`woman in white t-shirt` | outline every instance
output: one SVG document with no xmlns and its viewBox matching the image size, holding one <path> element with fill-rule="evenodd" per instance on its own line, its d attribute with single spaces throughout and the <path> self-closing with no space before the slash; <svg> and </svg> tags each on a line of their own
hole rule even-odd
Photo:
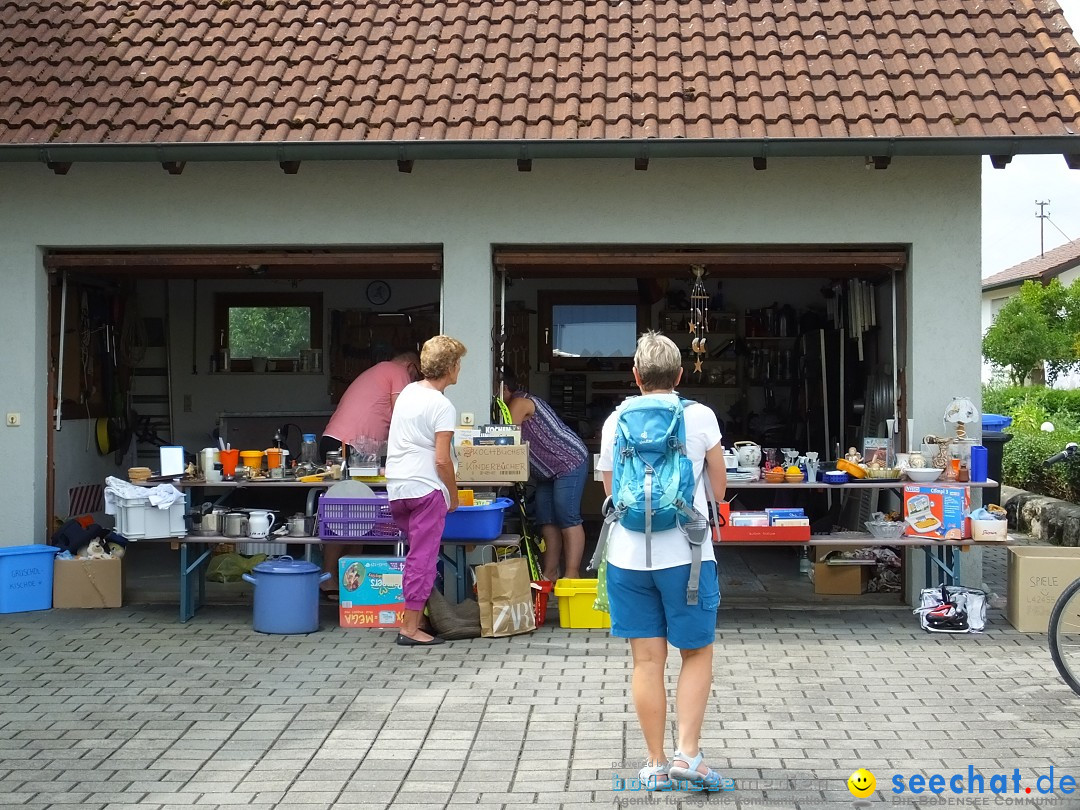
<svg viewBox="0 0 1080 810">
<path fill-rule="evenodd" d="M 687 605 L 687 593 L 692 557 L 687 536 L 678 528 L 651 533 L 651 565 L 646 559 L 644 533 L 627 530 L 617 523 L 612 524 L 607 542 L 607 590 L 610 607 L 612 635 L 629 639 L 633 659 L 632 694 L 647 750 L 647 760 L 638 777 L 647 790 L 685 789 L 715 791 L 721 789 L 722 777 L 706 765 L 698 744 L 712 678 L 713 645 L 720 593 L 712 543 L 707 539 L 702 548 L 698 604 Z M 711 408 L 694 402 L 684 407 L 685 451 L 693 466 L 696 483 L 694 507 L 702 515 L 709 514 L 703 474 L 707 474 L 716 499 L 725 497 L 726 469 L 718 422 Z M 634 358 L 634 379 L 643 396 L 675 401 L 683 370 L 680 350 L 670 339 L 657 332 L 647 332 L 639 339 Z M 670 762 L 665 755 L 666 711 L 665 666 L 669 642 L 681 651 L 682 664 L 677 685 L 678 748 Z M 606 495 L 611 496 L 617 410 L 604 423 L 598 468 L 602 474 Z"/>
<path fill-rule="evenodd" d="M 456 409 L 443 392 L 457 382 L 462 358 L 466 353 L 464 345 L 455 339 L 441 335 L 429 339 L 422 347 L 420 358 L 421 381 L 409 384 L 399 394 L 390 422 L 386 467 L 387 489 L 394 521 L 408 533 L 408 548 L 403 575 L 404 615 L 396 643 L 405 646 L 423 646 L 443 643 L 443 639 L 432 636 L 419 628 L 420 618 L 434 585 L 437 561 L 446 515 L 458 507 L 457 485 L 451 452 L 453 433 L 457 423 Z"/>
</svg>

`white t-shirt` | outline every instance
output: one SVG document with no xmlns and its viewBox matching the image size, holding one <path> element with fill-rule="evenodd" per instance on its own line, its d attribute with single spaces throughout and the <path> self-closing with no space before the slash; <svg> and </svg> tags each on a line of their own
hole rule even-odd
<svg viewBox="0 0 1080 810">
<path fill-rule="evenodd" d="M 435 462 L 435 434 L 441 432 L 453 432 L 457 422 L 456 410 L 448 398 L 441 392 L 418 383 L 411 383 L 403 389 L 397 400 L 391 419 L 387 449 L 386 472 L 388 497 L 392 500 L 422 497 L 436 490 L 442 490 L 449 508 L 449 492 L 438 475 Z"/>
<path fill-rule="evenodd" d="M 623 569 L 634 570 L 657 570 L 691 563 L 691 548 L 684 533 L 678 528 L 653 532 L 651 540 L 652 566 L 645 566 L 645 533 L 629 531 L 616 522 L 612 525 L 608 539 L 606 555 L 609 563 Z M 707 514 L 708 502 L 703 475 L 705 453 L 719 443 L 722 437 L 715 414 L 710 408 L 698 402 L 685 407 L 686 452 L 693 464 L 696 486 L 694 500 L 695 509 L 703 515 Z M 616 426 L 621 404 L 603 425 L 600 456 L 595 469 L 608 472 L 613 471 L 613 454 Z M 702 547 L 702 561 L 715 560 L 712 543 L 707 540 Z M 676 394 L 652 394 L 646 395 L 674 401 Z"/>
</svg>

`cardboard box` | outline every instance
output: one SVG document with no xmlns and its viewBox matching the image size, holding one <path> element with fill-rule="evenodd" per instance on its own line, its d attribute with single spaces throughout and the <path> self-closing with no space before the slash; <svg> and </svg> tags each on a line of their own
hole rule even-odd
<svg viewBox="0 0 1080 810">
<path fill-rule="evenodd" d="M 1080 576 L 1080 548 L 1045 546 L 1009 547 L 1008 560 L 1007 619 L 1018 631 L 1045 633 L 1048 629 L 1049 616 L 1060 594 L 1067 585 Z"/>
<path fill-rule="evenodd" d="M 404 558 L 356 557 L 343 557 L 339 560 L 338 577 L 339 601 L 339 626 L 350 628 L 393 628 L 400 627 L 405 606 L 403 594 L 403 580 Z"/>
<path fill-rule="evenodd" d="M 456 448 L 458 466 L 457 477 L 460 482 L 513 482 L 529 480 L 529 466 L 528 443 L 518 445 L 494 446 L 460 446 Z"/>
<path fill-rule="evenodd" d="M 53 579 L 53 608 L 117 608 L 123 605 L 123 571 L 122 560 L 118 558 L 104 559 L 55 559 Z"/>
<path fill-rule="evenodd" d="M 906 485 L 903 491 L 905 528 L 903 533 L 907 536 L 936 539 L 961 539 L 970 537 L 970 522 L 967 515 L 970 510 L 970 489 L 966 487 L 945 487 L 932 485 Z"/>
<path fill-rule="evenodd" d="M 832 565 L 822 562 L 816 562 L 814 566 L 814 593 L 819 594 L 844 595 L 859 595 L 865 592 L 869 576 L 871 565 Z"/>
</svg>

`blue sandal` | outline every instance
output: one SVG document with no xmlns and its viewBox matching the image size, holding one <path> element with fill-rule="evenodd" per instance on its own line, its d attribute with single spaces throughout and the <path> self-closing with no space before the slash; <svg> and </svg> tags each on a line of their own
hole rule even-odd
<svg viewBox="0 0 1080 810">
<path fill-rule="evenodd" d="M 672 764 L 668 772 L 670 780 L 674 782 L 685 783 L 677 786 L 689 790 L 711 792 L 717 792 L 722 790 L 722 776 L 710 768 L 704 775 L 697 770 L 703 759 L 703 752 L 699 751 L 698 755 L 692 758 L 676 750 L 672 762 L 679 760 L 689 763 L 685 768 Z"/>
<path fill-rule="evenodd" d="M 666 791 L 671 789 L 672 785 L 669 775 L 670 763 L 665 763 L 661 765 L 645 765 L 638 773 L 638 778 L 643 790 L 650 792 L 657 791 Z"/>
</svg>

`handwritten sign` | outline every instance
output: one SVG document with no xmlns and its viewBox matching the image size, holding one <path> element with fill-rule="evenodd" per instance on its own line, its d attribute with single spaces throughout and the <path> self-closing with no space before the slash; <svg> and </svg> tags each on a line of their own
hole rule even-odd
<svg viewBox="0 0 1080 810">
<path fill-rule="evenodd" d="M 456 449 L 458 464 L 457 476 L 459 481 L 496 482 L 506 482 L 527 481 L 529 473 L 528 443 L 520 445 L 500 446 L 460 446 Z"/>
</svg>

